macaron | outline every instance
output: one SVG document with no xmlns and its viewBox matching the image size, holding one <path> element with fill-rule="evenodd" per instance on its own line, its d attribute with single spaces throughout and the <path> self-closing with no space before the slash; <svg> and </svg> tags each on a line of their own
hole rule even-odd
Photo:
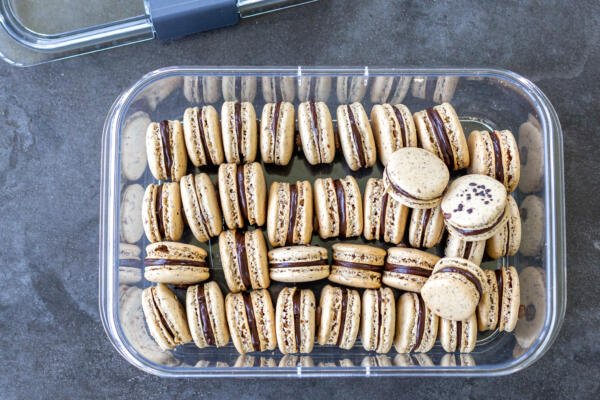
<svg viewBox="0 0 600 400">
<path fill-rule="evenodd" d="M 192 338 L 197 347 L 202 348 L 209 346 L 224 347 L 229 341 L 229 332 L 225 312 L 224 299 L 221 290 L 216 282 L 212 281 L 203 284 L 195 285 L 188 287 L 186 294 L 186 311 L 188 324 Z"/>
<path fill-rule="evenodd" d="M 144 227 L 142 215 L 140 211 L 142 207 L 145 191 L 141 185 L 137 184 L 133 184 L 127 186 L 122 189 L 119 219 L 120 217 L 120 224 L 119 228 L 121 240 L 130 243 L 135 243 L 140 240 L 144 233 Z"/>
<path fill-rule="evenodd" d="M 327 101 L 331 92 L 332 81 L 331 83 L 332 78 L 328 76 L 323 76 L 313 77 L 303 76 L 298 78 L 298 100 L 302 102 L 311 101 L 323 102 Z"/>
<path fill-rule="evenodd" d="M 162 184 L 149 184 L 145 191 L 142 203 L 142 220 L 144 231 L 148 240 L 153 243 L 161 241 L 178 241 L 182 238 L 184 224 L 182 214 L 181 194 L 180 193 L 179 184 L 174 182 L 166 182 Z"/>
<path fill-rule="evenodd" d="M 221 208 L 226 225 L 229 229 L 242 228 L 247 224 L 260 226 L 264 225 L 266 218 L 266 207 L 267 193 L 265 179 L 263 170 L 260 164 L 258 162 L 240 165 L 232 163 L 223 164 L 219 167 L 218 174 L 218 185 Z"/>
<path fill-rule="evenodd" d="M 543 201 L 538 195 L 528 195 L 522 202 L 519 210 L 521 221 L 522 236 L 519 250 L 521 255 L 532 257 L 541 256 L 542 249 L 544 244 L 545 220 L 545 209 Z"/>
<path fill-rule="evenodd" d="M 428 352 L 434 346 L 438 331 L 439 318 L 426 305 L 420 295 L 416 293 L 406 292 L 399 297 L 396 308 L 397 312 L 394 346 L 398 353 L 405 353 L 416 352 L 421 353 Z"/>
<path fill-rule="evenodd" d="M 314 281 L 326 278 L 329 274 L 329 265 L 327 249 L 317 246 L 292 246 L 288 247 L 283 247 L 271 250 L 268 254 L 270 275 L 272 280 L 282 282 L 305 282 Z"/>
<path fill-rule="evenodd" d="M 204 173 L 195 174 L 190 174 L 181 178 L 180 185 L 181 198 L 185 216 L 188 224 L 195 238 L 200 242 L 206 242 L 209 238 L 218 236 L 222 230 L 222 216 L 215 188 L 209 176 Z"/>
<path fill-rule="evenodd" d="M 470 162 L 469 150 L 461 123 L 453 107 L 448 103 L 444 103 L 413 114 L 421 146 L 426 150 L 431 152 L 443 160 L 445 164 L 450 170 L 455 171 L 468 167 Z"/>
<path fill-rule="evenodd" d="M 259 351 L 275 350 L 277 343 L 277 339 L 275 329 L 275 319 L 273 305 L 269 292 L 264 289 L 249 292 L 235 293 L 229 293 L 226 297 L 225 302 L 227 319 L 232 341 L 237 351 L 242 354 Z"/>
<path fill-rule="evenodd" d="M 547 303 L 548 301 L 546 287 L 545 271 L 541 268 L 532 266 L 528 266 L 519 273 L 520 287 L 520 298 L 521 308 L 520 317 L 514 331 L 517 342 L 520 347 L 527 349 L 531 347 L 540 336 L 542 330 L 546 322 Z"/>
<path fill-rule="evenodd" d="M 413 209 L 411 212 L 411 216 L 409 226 L 409 233 L 408 237 L 410 245 L 417 248 L 431 248 L 437 245 L 441 240 L 445 229 L 444 218 L 440 207 L 439 205 L 433 208 L 423 209 Z"/>
<path fill-rule="evenodd" d="M 121 172 L 126 179 L 132 181 L 136 181 L 142 176 L 146 169 L 147 163 L 147 159 L 145 137 L 146 130 L 151 121 L 149 115 L 145 112 L 141 111 L 137 111 L 127 118 L 122 131 L 121 144 Z"/>
<path fill-rule="evenodd" d="M 149 244 L 146 248 L 146 256 L 144 260 L 144 276 L 148 281 L 178 285 L 187 285 L 200 282 L 209 278 L 210 271 L 209 266 L 206 261 L 207 253 L 204 249 L 193 245 L 174 242 L 158 242 Z"/>
<path fill-rule="evenodd" d="M 257 126 L 255 110 L 251 102 L 228 102 L 223 103 L 221 110 L 221 129 L 225 159 L 229 163 L 233 163 L 240 164 L 253 162 L 256 158 L 258 137 L 257 136 Z"/>
<path fill-rule="evenodd" d="M 268 288 L 270 284 L 267 254 L 267 248 L 263 233 L 259 228 L 255 230 L 242 232 L 243 231 L 229 230 L 223 231 L 219 236 L 219 251 L 221 262 L 227 285 L 232 292 L 237 292 L 252 289 L 257 289 Z"/>
<path fill-rule="evenodd" d="M 366 93 L 368 82 L 368 78 L 364 76 L 338 76 L 336 79 L 336 93 L 338 102 L 344 104 L 356 102 L 360 102 L 364 97 Z"/>
<path fill-rule="evenodd" d="M 382 279 L 383 284 L 402 290 L 413 292 L 419 292 L 431 274 L 435 265 L 439 259 L 437 255 L 416 249 L 405 247 L 393 247 L 388 249 L 387 254 L 387 259 L 384 268 Z"/>
<path fill-rule="evenodd" d="M 360 235 L 363 230 L 363 217 L 362 198 L 358 184 L 354 177 L 350 176 L 340 179 L 324 178 L 317 178 L 314 182 L 314 204 L 316 217 L 317 229 L 321 238 L 324 239 L 335 237 L 346 238 L 354 237 Z"/>
<path fill-rule="evenodd" d="M 411 112 L 404 104 L 386 104 L 375 104 L 371 111 L 371 117 L 373 133 L 377 148 L 379 158 L 385 167 L 389 160 L 391 154 L 400 148 L 407 147 L 416 147 L 418 143 L 416 129 Z"/>
<path fill-rule="evenodd" d="M 118 269 L 119 285 L 135 285 L 142 279 L 142 264 L 140 256 L 141 250 L 138 246 L 126 243 L 119 243 L 119 256 Z"/>
<path fill-rule="evenodd" d="M 459 77 L 449 76 L 440 76 L 436 78 L 432 77 L 422 77 L 414 78 L 412 84 L 411 93 L 413 97 L 427 100 L 431 100 L 437 103 L 442 103 L 451 101 L 454 95 L 459 79 Z"/>
<path fill-rule="evenodd" d="M 397 77 L 389 76 L 376 76 L 371 86 L 370 98 L 372 103 L 377 104 L 385 103 L 398 104 L 404 100 L 409 89 L 412 78 L 409 76 L 401 76 Z"/>
<path fill-rule="evenodd" d="M 475 264 L 462 258 L 452 257 L 448 258 L 442 258 L 437 262 L 431 275 L 421 289 L 421 294 L 428 308 L 442 318 L 453 320 L 465 320 L 475 313 L 476 308 L 481 299 L 488 295 L 487 279 L 482 269 Z"/>
<path fill-rule="evenodd" d="M 537 192 L 542 189 L 544 180 L 544 144 L 541 129 L 537 120 L 533 119 L 524 123 L 519 127 L 518 140 L 521 168 L 521 174 L 519 182 L 519 187 L 520 191 L 527 194 Z"/>
<path fill-rule="evenodd" d="M 440 204 L 444 191 L 448 184 L 450 175 L 448 169 L 441 160 L 431 153 L 420 148 L 412 147 L 405 147 L 397 150 L 390 157 L 383 174 L 384 185 L 388 193 L 399 202 L 411 208 L 433 208 Z"/>
<path fill-rule="evenodd" d="M 447 240 L 445 250 L 445 257 L 459 257 L 470 261 L 477 265 L 481 265 L 484 252 L 486 245 L 486 241 L 483 240 L 479 241 L 466 241 L 459 237 L 449 233 Z"/>
<path fill-rule="evenodd" d="M 321 345 L 331 345 L 348 350 L 353 347 L 359 332 L 361 308 L 361 299 L 357 290 L 326 285 L 322 290 L 319 303 L 320 317 L 318 327 L 317 341 Z"/>
<path fill-rule="evenodd" d="M 294 76 L 282 76 L 278 77 L 264 76 L 261 79 L 262 92 L 265 103 L 275 103 L 279 101 L 293 102 L 295 97 L 295 92 L 296 80 Z"/>
<path fill-rule="evenodd" d="M 488 239 L 485 246 L 488 256 L 494 259 L 506 256 L 513 256 L 518 252 L 521 241 L 521 219 L 518 206 L 513 197 L 509 195 L 507 199 L 508 203 L 508 209 L 509 215 L 505 224 L 495 235 Z"/>
<path fill-rule="evenodd" d="M 254 102 L 257 90 L 257 78 L 254 76 L 233 76 L 223 76 L 222 81 L 222 90 L 224 101 Z"/>
<path fill-rule="evenodd" d="M 189 342 L 192 340 L 186 320 L 186 312 L 174 293 L 164 284 L 159 284 L 144 289 L 142 293 L 142 306 L 148 329 L 150 334 L 162 350 L 170 350 L 178 346 Z"/>
<path fill-rule="evenodd" d="M 386 254 L 386 250 L 382 248 L 366 245 L 346 243 L 337 243 L 332 246 L 333 256 L 333 260 L 331 268 L 331 272 L 328 279 L 332 282 L 352 287 L 365 288 L 379 288 L 381 285 L 381 277 L 385 261 Z"/>
<path fill-rule="evenodd" d="M 397 201 L 385 191 L 384 184 L 382 179 L 370 178 L 367 182 L 364 194 L 364 223 L 363 236 L 368 240 L 380 240 L 385 242 L 397 244 L 403 240 L 409 208 Z"/>
<path fill-rule="evenodd" d="M 471 316 L 463 320 L 451 320 L 442 318 L 439 325 L 439 338 L 442 346 L 445 351 L 451 353 L 455 352 L 464 353 L 469 353 L 473 351 L 477 342 L 477 319 L 474 313 Z"/>
<path fill-rule="evenodd" d="M 260 150 L 263 163 L 272 163 L 278 165 L 287 165 L 291 159 L 294 147 L 295 121 L 295 113 L 293 104 L 289 102 L 266 103 L 263 108 L 260 126 Z"/>
<path fill-rule="evenodd" d="M 348 105 L 340 105 L 337 109 L 337 122 L 339 139 L 343 154 L 347 164 L 352 171 L 356 171 L 362 168 L 372 167 L 376 161 L 376 147 L 370 123 L 362 104 L 356 102 Z"/>
<path fill-rule="evenodd" d="M 361 329 L 361 339 L 363 347 L 366 351 L 374 351 L 378 353 L 387 353 L 391 349 L 394 339 L 394 333 L 396 321 L 396 306 L 393 291 L 389 288 L 383 288 L 377 289 L 368 289 L 364 291 L 362 296 Z"/>
<path fill-rule="evenodd" d="M 313 231 L 313 200 L 312 187 L 309 181 L 298 181 L 295 183 L 273 182 L 269 190 L 269 197 L 267 211 L 267 233 L 270 244 L 274 247 L 296 244 L 309 244 L 311 240 Z"/>
<path fill-rule="evenodd" d="M 498 329 L 501 333 L 503 331 L 512 332 L 517 324 L 519 312 L 520 300 L 520 292 L 519 277 L 515 268 L 511 266 L 507 267 L 502 266 L 496 270 L 485 270 L 489 291 L 489 295 L 483 298 L 480 302 L 477 311 L 478 326 L 480 331 L 491 330 Z"/>
<path fill-rule="evenodd" d="M 183 92 L 184 96 L 189 102 L 194 104 L 209 103 L 214 103 L 218 101 L 221 95 L 220 91 L 219 78 L 216 76 L 185 76 L 183 79 Z"/>
<path fill-rule="evenodd" d="M 183 129 L 187 152 L 189 158 L 193 165 L 197 167 L 204 166 L 219 165 L 224 162 L 224 155 L 220 125 L 218 113 L 213 106 L 209 105 L 208 106 L 187 108 L 184 113 L 183 120 Z"/>
<path fill-rule="evenodd" d="M 287 287 L 282 289 L 277 298 L 275 320 L 278 347 L 282 354 L 306 353 L 310 353 L 313 348 L 315 335 L 315 324 L 316 300 L 313 292 L 309 289 L 302 289 L 295 287 Z"/>
<path fill-rule="evenodd" d="M 503 228 L 509 215 L 506 189 L 501 183 L 485 175 L 469 174 L 456 179 L 449 186 L 442 201 L 441 206 L 447 229 L 452 234 L 465 240 L 474 241 L 485 240 L 495 235 L 499 230 Z"/>
<path fill-rule="evenodd" d="M 181 122 L 176 120 L 164 120 L 160 122 L 153 122 L 149 124 L 146 133 L 146 148 L 149 168 L 153 176 L 159 180 L 167 180 L 178 181 L 186 173 L 187 167 L 187 157 L 183 132 L 183 128 Z"/>
<path fill-rule="evenodd" d="M 311 165 L 324 164 L 328 164 L 333 162 L 335 155 L 336 147 L 333 124 L 329 108 L 325 102 L 320 102 L 308 101 L 300 104 L 298 108 L 298 128 L 301 140 L 303 152 L 306 159 Z"/>
</svg>

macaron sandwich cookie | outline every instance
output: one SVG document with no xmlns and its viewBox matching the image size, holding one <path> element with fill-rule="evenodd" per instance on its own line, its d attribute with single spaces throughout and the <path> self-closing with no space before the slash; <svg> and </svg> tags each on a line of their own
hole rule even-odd
<svg viewBox="0 0 600 400">
<path fill-rule="evenodd" d="M 142 293 L 142 307 L 148 329 L 150 334 L 162 350 L 170 350 L 178 346 L 189 342 L 192 340 L 186 320 L 186 313 L 176 296 L 165 284 L 158 284 L 158 285 L 146 288 Z"/>
<path fill-rule="evenodd" d="M 337 243 L 332 246 L 333 254 L 333 260 L 331 268 L 331 272 L 328 279 L 333 282 L 351 287 L 366 288 L 379 288 L 381 285 L 381 277 L 384 266 L 386 254 L 385 250 L 379 247 L 365 245 L 345 243 Z"/>
<path fill-rule="evenodd" d="M 159 180 L 167 180 L 178 181 L 186 173 L 187 165 L 187 157 L 182 125 L 180 121 L 175 120 L 171 121 L 167 120 L 149 123 L 146 133 L 146 148 L 149 168 L 153 176 Z"/>
<path fill-rule="evenodd" d="M 394 339 L 394 334 L 396 319 L 396 306 L 393 291 L 389 288 L 382 288 L 378 289 L 368 289 L 364 291 L 362 296 L 361 331 L 361 337 L 363 348 L 367 351 L 374 351 L 378 353 L 387 353 L 391 349 Z"/>
<path fill-rule="evenodd" d="M 181 198 L 185 216 L 188 224 L 195 238 L 200 242 L 206 242 L 209 238 L 218 236 L 222 230 L 222 216 L 215 188 L 209 176 L 204 173 L 195 174 L 190 174 L 181 178 L 180 185 Z"/>
<path fill-rule="evenodd" d="M 238 293 L 229 293 L 226 297 L 225 302 L 227 319 L 232 341 L 237 351 L 241 354 L 260 351 L 274 350 L 277 345 L 277 339 L 275 329 L 275 319 L 273 305 L 269 292 L 265 289 L 248 292 Z"/>
<path fill-rule="evenodd" d="M 258 230 L 246 231 L 226 230 L 221 233 L 219 237 L 219 251 L 223 270 L 228 287 L 231 292 L 237 292 L 252 289 L 257 289 L 268 288 L 270 284 L 267 256 L 267 248 L 262 231 Z"/>
<path fill-rule="evenodd" d="M 162 184 L 149 184 L 145 191 L 142 203 L 142 222 L 146 236 L 150 242 L 169 241 L 177 241 L 182 237 L 184 224 L 182 214 L 181 196 L 178 183 L 172 182 L 167 182 Z"/>
<path fill-rule="evenodd" d="M 409 226 L 409 232 L 408 239 L 411 246 L 418 248 L 431 248 L 435 246 L 441 241 L 445 228 L 444 220 L 441 209 L 438 204 L 437 207 L 425 209 L 413 209 L 411 212 L 411 216 Z"/>
<path fill-rule="evenodd" d="M 314 203 L 317 223 L 317 227 L 320 237 L 324 239 L 335 237 L 346 238 L 358 236 L 363 232 L 363 219 L 362 198 L 359 187 L 353 176 L 347 176 L 340 179 L 324 178 L 317 178 L 314 183 Z"/>
<path fill-rule="evenodd" d="M 498 181 L 485 175 L 470 174 L 458 178 L 451 183 L 441 203 L 441 207 L 447 228 L 450 233 L 465 240 L 472 241 L 485 240 L 493 236 L 504 227 L 510 212 L 507 205 L 507 193 L 505 187 Z"/>
<path fill-rule="evenodd" d="M 470 261 L 477 265 L 481 264 L 486 244 L 486 240 L 478 241 L 467 241 L 459 237 L 452 234 L 448 234 L 444 255 L 447 257 L 459 257 Z"/>
<path fill-rule="evenodd" d="M 383 174 L 384 185 L 388 193 L 399 202 L 411 208 L 433 208 L 440 204 L 444 191 L 449 183 L 449 171 L 445 164 L 432 153 L 417 147 L 404 147 L 392 153 Z"/>
<path fill-rule="evenodd" d="M 521 301 L 519 276 L 515 268 L 511 266 L 507 267 L 503 266 L 496 270 L 484 270 L 486 276 L 489 289 L 488 295 L 483 298 L 477 309 L 477 315 L 478 327 L 480 331 L 495 330 L 511 332 L 515 329 L 519 316 L 519 309 Z"/>
<path fill-rule="evenodd" d="M 257 139 L 257 126 L 255 110 L 251 102 L 224 102 L 221 111 L 221 128 L 225 158 L 228 163 L 234 163 L 239 164 L 252 162 L 256 159 L 258 137 Z"/>
<path fill-rule="evenodd" d="M 489 290 L 486 277 L 482 269 L 473 263 L 463 258 L 441 258 L 437 263 L 431 275 L 421 289 L 421 294 L 428 308 L 442 318 L 453 320 L 465 320 L 475 313 L 476 308 L 479 302 L 488 295 Z"/>
<path fill-rule="evenodd" d="M 397 352 L 403 354 L 405 353 L 416 352 L 420 353 L 427 352 L 434 346 L 437 336 L 439 320 L 438 316 L 431 311 L 427 306 L 420 295 L 416 293 L 406 292 L 399 297 L 397 304 L 396 331 L 395 333 L 394 346 Z"/>
<path fill-rule="evenodd" d="M 507 197 L 509 215 L 503 227 L 499 229 L 495 235 L 488 239 L 485 246 L 488 256 L 494 259 L 506 256 L 513 256 L 518 252 L 521 241 L 521 219 L 518 205 L 512 196 Z"/>
<path fill-rule="evenodd" d="M 469 173 L 480 174 L 486 175 L 496 179 L 504 185 L 509 193 L 514 191 L 518 185 L 520 177 L 520 161 L 518 145 L 511 131 L 507 130 L 499 131 L 495 130 L 491 132 L 485 131 L 474 131 L 469 135 L 468 144 L 470 152 L 471 164 L 469 168 Z"/>
<path fill-rule="evenodd" d="M 271 250 L 268 254 L 270 275 L 271 280 L 282 282 L 306 282 L 320 280 L 328 277 L 330 266 L 329 266 L 327 249 L 317 246 L 292 246 L 288 247 L 283 247 Z"/>
<path fill-rule="evenodd" d="M 385 191 L 383 180 L 375 178 L 370 178 L 367 182 L 364 195 L 364 223 L 363 236 L 368 240 L 377 240 L 397 244 L 401 242 L 404 236 L 405 229 L 409 208 L 397 201 Z"/>
<path fill-rule="evenodd" d="M 448 103 L 444 103 L 413 114 L 420 142 L 423 148 L 431 152 L 443 160 L 445 164 L 450 170 L 454 171 L 468 167 L 470 162 L 469 150 L 461 123 L 453 107 Z"/>
<path fill-rule="evenodd" d="M 309 181 L 299 181 L 294 183 L 273 182 L 270 188 L 269 193 L 267 217 L 267 233 L 270 244 L 274 247 L 296 244 L 307 244 L 311 241 L 313 230 L 313 200 L 312 187 Z"/>
<path fill-rule="evenodd" d="M 401 147 L 417 147 L 417 136 L 416 129 L 412 115 L 409 109 L 405 106 L 401 104 L 376 104 L 371 111 L 371 117 L 373 132 L 380 160 L 384 166 L 387 165 L 390 155 Z"/>
<path fill-rule="evenodd" d="M 353 347 L 359 332 L 361 307 L 361 299 L 357 290 L 327 285 L 322 289 L 319 305 L 320 313 L 320 317 L 318 328 L 317 338 L 320 345 L 331 345 L 348 350 Z"/>
<path fill-rule="evenodd" d="M 149 281 L 154 282 L 167 283 L 177 285 L 186 285 L 200 282 L 209 278 L 209 267 L 206 261 L 207 252 L 203 249 L 193 245 L 174 242 L 159 242 L 149 244 L 146 248 L 146 256 L 144 260 L 144 277 Z"/>
<path fill-rule="evenodd" d="M 260 144 L 261 156 L 264 163 L 272 163 L 278 165 L 287 165 L 292 156 L 294 145 L 295 113 L 293 104 L 289 102 L 277 102 L 264 104 L 260 125 Z"/>
<path fill-rule="evenodd" d="M 340 105 L 337 109 L 337 119 L 339 139 L 344 157 L 350 169 L 356 171 L 362 168 L 372 167 L 376 161 L 376 147 L 370 123 L 362 104 L 356 102 L 348 105 Z"/>
<path fill-rule="evenodd" d="M 435 265 L 440 260 L 438 256 L 421 250 L 405 247 L 393 247 L 388 249 L 387 259 L 383 271 L 382 281 L 385 285 L 405 291 L 415 292 L 419 292 L 431 274 Z"/>
<path fill-rule="evenodd" d="M 229 229 L 242 228 L 247 224 L 260 226 L 264 225 L 266 218 L 266 185 L 263 170 L 260 164 L 256 162 L 248 164 L 238 165 L 231 163 L 222 164 L 219 168 L 218 175 L 218 185 L 222 212 L 226 224 Z"/>
<path fill-rule="evenodd" d="M 324 164 L 328 164 L 333 162 L 335 155 L 336 146 L 333 125 L 331 115 L 327 104 L 323 102 L 308 101 L 300 104 L 298 108 L 298 128 L 302 144 L 303 152 L 306 159 L 311 165 Z"/>
<path fill-rule="evenodd" d="M 200 107 L 191 107 L 186 109 L 183 116 L 183 129 L 187 153 L 192 164 L 197 167 L 204 166 L 219 165 L 224 162 L 224 155 L 221 132 L 218 113 L 212 105 Z"/>
<path fill-rule="evenodd" d="M 216 282 L 212 281 L 203 284 L 195 285 L 188 287 L 186 294 L 186 311 L 188 324 L 192 338 L 197 347 L 202 348 L 209 346 L 224 347 L 229 341 L 229 332 L 225 312 L 225 305 L 223 296 L 221 290 Z"/>
<path fill-rule="evenodd" d="M 477 317 L 473 314 L 464 320 L 457 320 L 441 319 L 439 329 L 439 339 L 445 351 L 451 353 L 455 352 L 464 353 L 468 353 L 472 352 L 476 345 L 477 339 Z"/>
<path fill-rule="evenodd" d="M 306 353 L 310 353 L 313 349 L 315 334 L 315 328 L 316 300 L 313 292 L 309 289 L 302 289 L 295 287 L 287 287 L 282 289 L 277 298 L 275 320 L 277 340 L 279 349 L 283 354 Z"/>
</svg>

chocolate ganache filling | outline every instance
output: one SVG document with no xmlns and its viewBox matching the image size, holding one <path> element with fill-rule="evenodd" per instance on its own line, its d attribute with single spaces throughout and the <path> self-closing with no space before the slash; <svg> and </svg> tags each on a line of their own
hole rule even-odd
<svg viewBox="0 0 600 400">
<path fill-rule="evenodd" d="M 503 276 L 502 271 L 503 273 L 502 267 L 499 269 L 494 271 L 497 282 L 498 289 L 497 318 L 497 322 L 498 326 L 500 325 L 502 306 L 503 290 L 504 292 L 503 283 Z"/>
<path fill-rule="evenodd" d="M 256 320 L 251 298 L 249 293 L 245 292 L 241 294 L 242 296 L 246 312 L 246 315 L 250 331 L 251 340 L 254 351 L 260 351 L 260 343 Z"/>
<path fill-rule="evenodd" d="M 159 232 L 160 240 L 166 239 L 165 230 L 163 219 L 163 212 L 162 189 L 162 185 L 157 185 L 156 195 L 155 200 L 155 212 L 157 227 Z"/>
<path fill-rule="evenodd" d="M 169 121 L 164 120 L 159 123 L 159 131 L 161 139 L 163 159 L 164 159 L 165 171 L 167 179 L 171 179 L 172 175 L 172 168 L 173 162 L 170 143 L 171 139 L 171 134 Z"/>
<path fill-rule="evenodd" d="M 380 240 L 384 240 L 385 236 L 385 220 L 387 209 L 388 199 L 389 195 L 385 192 L 382 198 L 382 202 L 380 212 L 379 234 L 379 238 Z M 372 236 L 375 237 L 375 235 Z"/>
<path fill-rule="evenodd" d="M 308 104 L 309 106 L 311 116 L 310 121 L 311 129 L 313 137 L 315 144 L 315 150 L 316 148 L 318 162 L 320 163 L 322 162 L 321 149 L 320 141 L 319 124 L 316 108 L 315 102 L 311 100 Z"/>
<path fill-rule="evenodd" d="M 419 247 L 424 247 L 425 241 L 426 231 L 431 217 L 432 211 L 432 209 L 424 209 L 426 210 L 422 210 L 421 219 L 421 230 L 420 234 Z"/>
<path fill-rule="evenodd" d="M 338 346 L 341 344 L 345 328 L 347 308 L 347 304 L 348 290 L 350 289 L 341 288 L 342 295 L 341 302 L 341 312 L 339 325 L 340 325 L 337 339 L 336 344 Z"/>
<path fill-rule="evenodd" d="M 335 266 L 349 268 L 357 269 L 375 272 L 381 272 L 383 268 L 383 266 L 374 265 L 355 262 L 346 261 L 338 260 L 333 260 L 333 261 L 332 265 Z"/>
<path fill-rule="evenodd" d="M 352 135 L 351 135 L 354 146 L 357 152 L 358 157 L 359 161 L 359 167 L 362 167 L 366 166 L 364 151 L 361 137 L 356 119 L 353 110 L 349 104 L 347 107 L 349 121 Z"/>
<path fill-rule="evenodd" d="M 408 274 L 427 278 L 431 276 L 432 270 L 426 268 L 415 266 L 409 266 L 390 263 L 386 262 L 384 269 L 386 271 L 397 273 Z"/>
<path fill-rule="evenodd" d="M 377 295 L 377 305 L 378 315 L 377 332 L 375 344 L 375 347 L 378 347 L 382 331 L 382 316 L 383 312 L 382 307 L 382 300 L 381 289 L 380 289 L 376 291 Z"/>
<path fill-rule="evenodd" d="M 327 265 L 327 259 L 318 259 L 320 260 L 304 261 L 300 261 L 278 262 L 270 262 L 268 266 L 272 269 L 284 268 L 307 267 Z"/>
<path fill-rule="evenodd" d="M 170 265 L 199 267 L 206 268 L 207 265 L 205 261 L 188 260 L 166 259 L 162 258 L 155 259 L 151 258 L 147 258 L 143 261 L 145 266 L 166 266 Z"/>
<path fill-rule="evenodd" d="M 157 296 L 156 289 L 154 286 L 151 290 L 151 298 L 153 305 L 153 307 L 158 315 L 161 327 L 164 329 L 169 337 L 169 341 L 174 341 L 176 336 L 170 325 L 169 325 L 165 316 L 162 310 L 159 306 L 156 298 Z"/>
<path fill-rule="evenodd" d="M 276 102 L 273 111 L 273 117 L 271 123 L 271 132 L 273 136 L 273 144 L 271 156 L 272 156 L 272 161 L 275 162 L 279 136 L 277 131 L 279 119 L 280 110 L 282 102 Z"/>
<path fill-rule="evenodd" d="M 247 291 L 251 287 L 251 281 L 249 273 L 247 255 L 245 243 L 245 234 L 239 231 L 235 231 L 236 253 L 238 264 L 238 269 L 242 283 Z"/>
<path fill-rule="evenodd" d="M 200 138 L 205 160 L 206 165 L 209 166 L 213 165 L 212 159 L 209 151 L 207 142 L 206 137 L 206 133 L 204 129 L 204 124 L 203 120 L 204 112 L 204 108 L 199 108 L 197 111 L 197 120 Z"/>
<path fill-rule="evenodd" d="M 242 122 L 241 111 L 241 102 L 234 102 L 234 109 L 235 135 L 237 143 L 239 161 L 241 163 L 244 161 L 243 144 Z"/>
<path fill-rule="evenodd" d="M 396 139 L 396 143 L 399 135 L 402 139 L 402 146 L 396 146 L 396 149 L 402 147 L 408 147 L 408 141 L 405 123 L 401 112 L 398 108 L 393 105 L 390 105 L 398 122 L 399 132 L 398 132 L 394 123 L 394 136 Z"/>
<path fill-rule="evenodd" d="M 501 142 L 500 144 L 499 134 L 497 131 L 489 132 L 489 136 L 493 146 L 494 157 L 495 171 L 495 178 L 500 182 L 504 183 L 504 171 L 502 159 Z"/>
<path fill-rule="evenodd" d="M 198 285 L 197 295 L 198 309 L 198 317 L 200 321 L 205 339 L 208 345 L 214 346 L 216 342 L 213 330 L 211 324 L 208 309 L 207 303 L 206 296 L 203 285 Z"/>
<path fill-rule="evenodd" d="M 426 113 L 431 124 L 432 129 L 435 136 L 437 144 L 443 160 L 450 170 L 454 169 L 454 157 L 452 147 L 443 121 L 437 110 L 433 108 L 426 109 Z"/>
<path fill-rule="evenodd" d="M 297 206 L 298 198 L 298 188 L 296 184 L 290 184 L 290 189 L 289 194 L 290 198 L 289 203 L 289 219 L 288 230 L 286 239 L 285 244 L 287 246 L 293 244 L 293 235 L 296 223 Z"/>
<path fill-rule="evenodd" d="M 334 185 L 337 199 L 338 207 L 339 231 L 339 236 L 346 237 L 346 229 L 347 225 L 346 218 L 345 193 L 343 185 L 339 179 L 333 181 Z"/>
<path fill-rule="evenodd" d="M 456 343 L 456 347 L 455 351 L 461 352 L 462 350 L 462 321 L 457 321 L 456 324 L 456 338 L 457 336 Z"/>
<path fill-rule="evenodd" d="M 239 206 L 241 212 L 244 220 L 248 220 L 248 214 L 245 183 L 244 169 L 245 165 L 240 165 L 236 167 L 237 194 Z"/>
<path fill-rule="evenodd" d="M 417 331 L 416 329 L 416 334 L 415 343 L 411 351 L 414 351 L 420 347 L 424 335 L 425 315 L 425 305 L 423 300 L 419 294 L 415 294 L 418 300 L 418 311 L 416 325 Z"/>
<path fill-rule="evenodd" d="M 298 288 L 296 288 L 292 297 L 292 303 L 295 333 L 296 351 L 299 352 L 301 351 L 301 332 L 300 328 L 301 316 L 301 290 Z"/>
<path fill-rule="evenodd" d="M 476 287 L 476 289 L 479 294 L 479 298 L 482 298 L 483 292 L 482 286 L 479 278 L 469 271 L 461 268 L 453 267 L 444 267 L 435 272 L 435 274 L 442 273 L 455 273 L 459 274 L 463 276 Z"/>
<path fill-rule="evenodd" d="M 503 211 L 498 219 L 491 225 L 489 227 L 477 229 L 465 229 L 454 227 L 452 228 L 456 231 L 461 234 L 465 236 L 472 236 L 482 234 L 490 231 L 496 227 L 497 225 L 501 223 L 504 217 L 506 210 L 503 210 Z"/>
</svg>

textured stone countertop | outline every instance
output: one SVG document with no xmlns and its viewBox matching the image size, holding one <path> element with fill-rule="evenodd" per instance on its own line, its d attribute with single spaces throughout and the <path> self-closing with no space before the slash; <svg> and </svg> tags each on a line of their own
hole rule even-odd
<svg viewBox="0 0 600 400">
<path fill-rule="evenodd" d="M 598 398 L 600 394 L 600 284 L 600 216 L 597 203 L 600 180 L 600 3 L 596 1 L 482 2 L 323 0 L 318 4 L 246 21 L 238 26 L 167 43 L 153 41 L 22 70 L 0 62 L 0 257 L 5 261 L 0 271 L 0 388 L 2 399 L 33 398 L 254 398 L 401 398 L 554 398 L 563 397 Z M 557 341 L 540 361 L 518 374 L 490 379 L 431 379 L 163 380 L 140 371 L 129 364 L 114 350 L 103 330 L 98 311 L 98 239 L 101 131 L 107 111 L 117 95 L 147 72 L 165 65 L 324 65 L 439 66 L 487 66 L 510 69 L 533 80 L 545 92 L 557 110 L 563 128 L 566 188 L 568 267 L 568 303 L 565 321 Z"/>
</svg>

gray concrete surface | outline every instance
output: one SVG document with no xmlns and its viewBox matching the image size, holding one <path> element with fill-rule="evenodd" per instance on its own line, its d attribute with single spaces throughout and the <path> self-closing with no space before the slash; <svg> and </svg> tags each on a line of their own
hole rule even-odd
<svg viewBox="0 0 600 400">
<path fill-rule="evenodd" d="M 477 398 L 598 398 L 600 394 L 600 303 L 599 267 L 600 231 L 597 197 L 600 180 L 600 107 L 600 4 L 596 1 L 475 2 L 331 0 L 316 5 L 248 21 L 236 27 L 168 43 L 150 42 L 29 69 L 16 69 L 0 63 L 0 256 L 4 262 L 0 271 L 0 398 L 27 398 L 273 398 L 440 398 L 444 397 Z M 108 107 L 121 91 L 151 69 L 175 64 L 247 65 L 491 66 L 510 69 L 533 79 L 555 104 L 564 130 L 568 251 L 568 305 L 566 319 L 557 342 L 539 362 L 517 375 L 491 379 L 394 379 L 241 381 L 237 380 L 163 380 L 136 370 L 118 355 L 107 339 L 100 323 L 97 302 L 99 173 L 101 130 Z"/>
</svg>

